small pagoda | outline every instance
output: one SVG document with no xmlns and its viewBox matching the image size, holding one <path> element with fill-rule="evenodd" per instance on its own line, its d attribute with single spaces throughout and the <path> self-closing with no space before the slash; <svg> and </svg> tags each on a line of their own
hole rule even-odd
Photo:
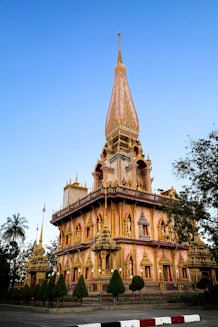
<svg viewBox="0 0 218 327">
<path fill-rule="evenodd" d="M 37 284 L 41 285 L 43 281 L 46 277 L 46 274 L 50 271 L 49 264 L 47 257 L 45 254 L 45 251 L 42 244 L 43 224 L 42 225 L 40 236 L 38 245 L 36 240 L 35 242 L 33 250 L 33 251 L 28 261 L 25 266 L 26 270 L 26 279 L 25 284 L 31 287 L 35 287 Z"/>
</svg>

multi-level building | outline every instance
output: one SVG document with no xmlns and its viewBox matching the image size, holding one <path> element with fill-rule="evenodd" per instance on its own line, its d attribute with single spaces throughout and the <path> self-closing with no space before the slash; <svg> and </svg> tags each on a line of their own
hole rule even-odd
<svg viewBox="0 0 218 327">
<path fill-rule="evenodd" d="M 115 70 L 114 83 L 106 120 L 105 131 L 106 141 L 92 174 L 94 180 L 92 192 L 88 193 L 87 187 L 80 185 L 77 178 L 74 183 L 68 182 L 64 188 L 63 208 L 53 214 L 51 223 L 59 228 L 60 233 L 57 270 L 63 273 L 70 290 L 74 287 L 80 274 L 84 276 L 86 283 L 90 290 L 104 290 L 114 269 L 118 269 L 125 284 L 129 284 L 134 275 L 142 276 L 147 285 L 152 284 L 167 289 L 177 288 L 181 285 L 185 288 L 189 288 L 201 278 L 203 272 L 207 272 L 209 277 L 214 281 L 216 264 L 209 254 L 205 245 L 199 240 L 199 246 L 193 250 L 188 245 L 177 243 L 173 231 L 165 225 L 167 218 L 162 209 L 163 199 L 177 197 L 174 188 L 156 195 L 152 190 L 151 167 L 151 161 L 149 157 L 145 158 L 139 138 L 139 124 L 137 115 L 126 76 L 126 67 L 123 65 L 119 40 L 118 53 L 118 60 Z"/>
</svg>

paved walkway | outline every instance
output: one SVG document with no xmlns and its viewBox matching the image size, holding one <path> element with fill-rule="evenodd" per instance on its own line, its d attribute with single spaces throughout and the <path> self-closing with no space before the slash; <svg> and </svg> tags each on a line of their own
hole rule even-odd
<svg viewBox="0 0 218 327">
<path fill-rule="evenodd" d="M 187 323 L 192 323 L 200 322 L 200 317 L 199 312 L 187 309 L 184 305 L 178 304 L 161 303 L 157 304 L 148 303 L 146 304 L 142 304 L 100 305 L 87 305 L 67 307 L 52 308 L 34 307 L 18 305 L 0 305 L 1 313 L 0 320 L 0 326 L 14 327 L 23 326 L 21 327 L 34 326 L 53 326 L 67 326 L 72 327 L 76 326 L 83 327 L 139 327 L 156 326 L 171 325 Z M 2 326 L 1 322 L 5 321 Z"/>
</svg>

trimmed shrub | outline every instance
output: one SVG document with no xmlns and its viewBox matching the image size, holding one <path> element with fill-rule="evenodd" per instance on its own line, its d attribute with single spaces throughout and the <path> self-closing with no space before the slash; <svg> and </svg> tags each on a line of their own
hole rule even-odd
<svg viewBox="0 0 218 327">
<path fill-rule="evenodd" d="M 107 287 L 106 293 L 107 292 L 112 294 L 114 298 L 114 304 L 116 299 L 120 296 L 119 295 L 124 293 L 125 291 L 125 287 L 123 283 L 122 279 L 118 270 L 114 270 L 113 274 L 109 283 Z"/>
<path fill-rule="evenodd" d="M 202 289 L 206 289 L 209 285 L 210 283 L 208 279 L 206 278 L 201 278 L 201 280 L 196 284 L 197 288 Z"/>
<path fill-rule="evenodd" d="M 82 304 L 83 297 L 87 297 L 88 296 L 88 292 L 86 286 L 83 275 L 81 275 L 75 288 L 73 292 L 73 297 L 76 297 L 80 302 Z"/>
<path fill-rule="evenodd" d="M 204 302 L 204 295 L 203 293 L 185 292 L 179 293 L 181 292 L 175 292 L 167 295 L 167 302 L 170 303 L 187 303 L 191 304 L 195 303 Z"/>
<path fill-rule="evenodd" d="M 144 286 L 144 280 L 139 276 L 137 275 L 133 277 L 132 282 L 129 287 L 130 290 L 133 291 L 137 291 L 141 292 L 140 291 Z"/>
</svg>

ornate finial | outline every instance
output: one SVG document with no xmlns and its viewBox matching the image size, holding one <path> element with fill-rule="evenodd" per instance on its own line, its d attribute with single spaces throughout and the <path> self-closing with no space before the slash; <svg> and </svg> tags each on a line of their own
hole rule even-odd
<svg viewBox="0 0 218 327">
<path fill-rule="evenodd" d="M 38 232 L 38 228 L 39 230 L 38 225 L 37 223 L 36 234 L 36 239 L 35 244 L 37 244 Z"/>
<path fill-rule="evenodd" d="M 76 176 L 75 183 L 78 184 L 78 177 L 76 173 Z"/>
<path fill-rule="evenodd" d="M 118 64 L 121 63 L 122 65 L 122 58 L 120 44 L 120 38 L 121 34 L 122 33 L 118 32 Z"/>
<path fill-rule="evenodd" d="M 42 244 L 42 239 L 43 229 L 44 219 L 44 215 L 46 210 L 45 207 L 45 203 L 44 206 L 42 210 L 43 214 L 42 224 L 41 231 L 40 235 L 39 244 Z"/>
</svg>

